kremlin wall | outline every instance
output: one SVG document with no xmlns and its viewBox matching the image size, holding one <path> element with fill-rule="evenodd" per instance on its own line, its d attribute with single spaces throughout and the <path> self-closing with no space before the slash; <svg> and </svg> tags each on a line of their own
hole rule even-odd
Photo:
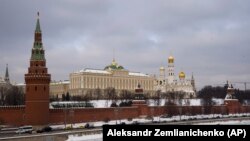
<svg viewBox="0 0 250 141">
<path fill-rule="evenodd" d="M 48 118 L 48 123 L 31 123 L 26 120 L 25 111 L 25 106 L 14 107 L 0 107 L 0 125 L 22 125 L 31 124 L 35 125 L 60 124 L 64 124 L 65 120 L 67 124 L 74 123 L 84 122 L 99 121 L 106 121 L 120 119 L 129 119 L 148 116 L 167 115 L 187 115 L 210 114 L 219 114 L 250 113 L 250 106 L 242 106 L 237 103 L 232 103 L 229 105 L 225 105 L 208 107 L 198 106 L 151 106 L 143 105 L 141 106 L 135 105 L 131 107 L 113 108 L 83 108 L 61 109 L 49 109 L 49 116 L 47 117 L 42 116 L 36 118 L 42 118 L 40 119 Z M 206 112 L 205 108 L 211 108 L 210 112 Z M 37 111 L 39 112 L 39 108 Z"/>
<path fill-rule="evenodd" d="M 28 72 L 25 76 L 26 87 L 25 102 L 25 106 L 12 106 L 0 107 L 0 125 L 47 125 L 56 124 L 73 123 L 95 121 L 106 121 L 118 119 L 130 119 L 134 118 L 161 115 L 181 115 L 214 114 L 244 113 L 250 113 L 250 106 L 244 106 L 240 104 L 238 100 L 232 98 L 233 92 L 231 88 L 225 100 L 224 105 L 205 107 L 201 106 L 148 106 L 144 100 L 139 100 L 135 99 L 131 107 L 99 108 L 67 108 L 49 109 L 49 86 L 51 79 L 51 77 L 46 66 L 45 51 L 43 48 L 42 35 L 40 27 L 39 19 L 38 17 L 36 25 L 34 42 L 32 50 Z M 134 94 L 140 93 L 141 96 L 143 94 L 143 90 L 138 91 L 138 87 Z"/>
</svg>

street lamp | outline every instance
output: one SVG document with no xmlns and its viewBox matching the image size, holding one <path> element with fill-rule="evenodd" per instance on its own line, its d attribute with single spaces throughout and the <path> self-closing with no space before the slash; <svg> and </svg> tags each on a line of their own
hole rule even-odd
<svg viewBox="0 0 250 141">
<path fill-rule="evenodd" d="M 151 110 L 152 119 L 152 123 L 154 119 L 154 108 L 151 107 L 150 112 Z"/>
<path fill-rule="evenodd" d="M 67 105 L 66 103 L 66 107 L 62 107 L 64 108 L 64 120 L 65 128 L 66 130 L 66 124 L 67 126 L 66 120 L 67 122 L 67 113 L 66 115 L 67 109 Z"/>
<path fill-rule="evenodd" d="M 118 115 L 118 111 L 117 106 L 114 111 L 115 111 L 115 115 L 116 123 L 117 125 Z"/>
<path fill-rule="evenodd" d="M 179 107 L 179 111 L 180 119 L 181 121 L 182 111 L 182 107 Z"/>
</svg>

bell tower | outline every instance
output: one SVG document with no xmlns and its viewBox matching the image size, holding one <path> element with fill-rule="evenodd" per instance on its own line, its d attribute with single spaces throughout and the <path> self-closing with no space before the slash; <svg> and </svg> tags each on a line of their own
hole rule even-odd
<svg viewBox="0 0 250 141">
<path fill-rule="evenodd" d="M 174 57 L 173 56 L 169 56 L 168 59 L 168 83 L 171 84 L 173 83 L 175 78 L 174 69 Z"/>
<path fill-rule="evenodd" d="M 48 74 L 48 70 L 46 67 L 45 51 L 43 48 L 42 37 L 42 33 L 40 27 L 39 17 L 39 13 L 37 13 L 37 18 L 35 31 L 34 36 L 34 42 L 33 47 L 31 51 L 30 65 L 28 69 L 28 73 L 26 74 L 25 75 L 26 88 L 25 103 L 26 107 L 25 108 L 25 114 L 26 124 L 37 125 L 45 125 L 49 123 L 49 86 L 51 78 L 51 74 Z"/>
</svg>

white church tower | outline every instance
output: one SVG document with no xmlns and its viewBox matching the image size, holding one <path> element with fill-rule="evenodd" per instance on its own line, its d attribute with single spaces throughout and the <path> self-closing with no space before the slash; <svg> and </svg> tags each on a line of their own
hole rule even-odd
<svg viewBox="0 0 250 141">
<path fill-rule="evenodd" d="M 168 84 L 173 84 L 175 79 L 174 68 L 174 57 L 173 56 L 169 56 L 168 59 Z"/>
</svg>

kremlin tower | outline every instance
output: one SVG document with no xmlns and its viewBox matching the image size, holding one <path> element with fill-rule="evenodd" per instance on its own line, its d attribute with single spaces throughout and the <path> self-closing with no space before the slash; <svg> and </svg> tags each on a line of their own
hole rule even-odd
<svg viewBox="0 0 250 141">
<path fill-rule="evenodd" d="M 45 125 L 49 123 L 49 86 L 51 78 L 51 76 L 48 72 L 46 66 L 45 51 L 43 47 L 42 38 L 42 33 L 40 27 L 39 17 L 39 13 L 37 13 L 36 30 L 35 28 L 34 38 L 34 42 L 33 47 L 31 51 L 30 65 L 28 69 L 28 73 L 26 75 L 25 73 L 26 91 L 26 101 L 25 114 L 26 124 L 39 125 Z"/>
</svg>

